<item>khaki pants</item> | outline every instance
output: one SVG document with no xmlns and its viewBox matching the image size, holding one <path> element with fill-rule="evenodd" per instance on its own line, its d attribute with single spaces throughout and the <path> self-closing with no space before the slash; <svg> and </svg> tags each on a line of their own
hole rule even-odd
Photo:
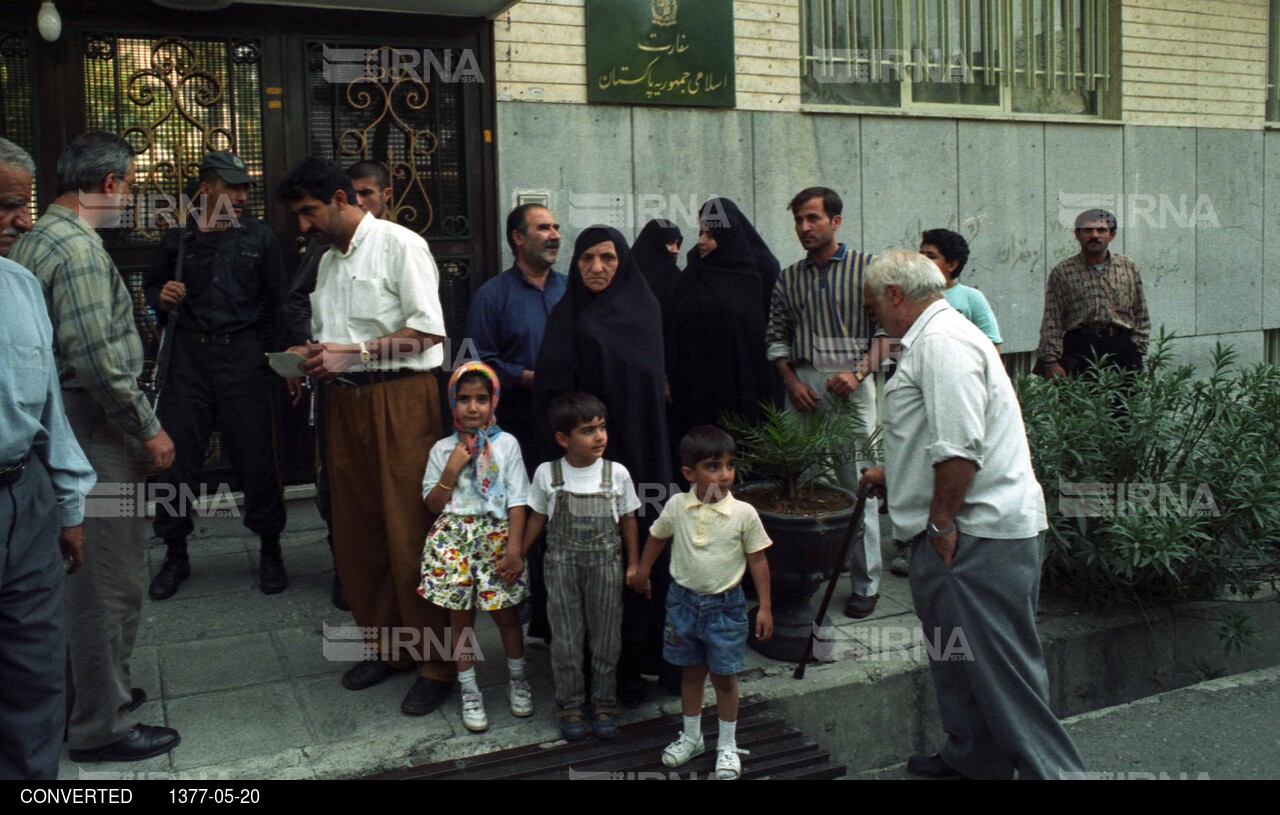
<svg viewBox="0 0 1280 815">
<path fill-rule="evenodd" d="M 339 384 L 329 384 L 325 403 L 334 557 L 346 598 L 358 626 L 376 630 L 368 642 L 379 644 L 381 659 L 402 670 L 418 662 L 420 675 L 446 683 L 457 678 L 454 664 L 436 644 L 447 644 L 448 613 L 419 596 L 422 554 L 429 525 L 421 488 L 430 449 L 440 436 L 440 406 L 436 378 L 426 373 L 357 388 Z M 397 642 L 415 647 L 390 654 L 382 647 Z"/>
</svg>

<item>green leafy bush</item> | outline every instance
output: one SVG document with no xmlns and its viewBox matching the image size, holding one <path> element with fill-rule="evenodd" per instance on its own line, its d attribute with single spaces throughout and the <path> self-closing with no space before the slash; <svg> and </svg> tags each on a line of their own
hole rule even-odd
<svg viewBox="0 0 1280 815">
<path fill-rule="evenodd" d="M 1114 368 L 1102 368 L 1096 376 L 1049 381 L 1028 377 L 1017 382 L 1035 471 L 1046 492 L 1050 524 L 1046 572 L 1051 584 L 1104 606 L 1219 597 L 1228 593 L 1252 597 L 1269 581 L 1274 588 L 1280 529 L 1280 369 L 1269 365 L 1236 368 L 1233 349 L 1216 346 L 1210 376 L 1197 379 L 1191 366 L 1172 366 L 1172 336 L 1160 332 L 1140 374 L 1128 377 Z"/>
</svg>

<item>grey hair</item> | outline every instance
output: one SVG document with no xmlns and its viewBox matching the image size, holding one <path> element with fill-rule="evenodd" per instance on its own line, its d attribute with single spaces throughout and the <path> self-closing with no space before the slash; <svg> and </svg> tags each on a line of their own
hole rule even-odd
<svg viewBox="0 0 1280 815">
<path fill-rule="evenodd" d="M 80 135 L 70 142 L 63 151 L 57 162 L 58 185 L 56 195 L 77 191 L 90 192 L 95 191 L 109 173 L 121 177 L 125 176 L 134 159 L 134 153 L 129 143 L 120 136 L 101 131 L 91 131 Z"/>
<path fill-rule="evenodd" d="M 917 251 L 909 250 L 894 250 L 875 256 L 867 271 L 866 284 L 877 297 L 882 297 L 888 285 L 896 285 L 902 288 L 905 298 L 912 302 L 920 302 L 941 294 L 946 287 L 946 280 L 942 273 L 932 261 Z"/>
<path fill-rule="evenodd" d="M 0 137 L 0 166 L 9 166 L 16 167 L 33 175 L 35 171 L 35 164 L 29 154 L 23 149 L 9 140 Z"/>
<path fill-rule="evenodd" d="M 0 166 L 14 166 L 20 170 L 25 170 L 34 175 L 36 174 L 36 162 L 31 160 L 31 154 L 16 145 L 7 138 L 0 138 Z"/>
</svg>

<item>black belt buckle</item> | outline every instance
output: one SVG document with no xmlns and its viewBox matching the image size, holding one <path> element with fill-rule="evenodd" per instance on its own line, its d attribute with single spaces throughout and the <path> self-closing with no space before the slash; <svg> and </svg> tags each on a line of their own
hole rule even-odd
<svg viewBox="0 0 1280 815">
<path fill-rule="evenodd" d="M 199 343 L 209 345 L 214 345 L 229 346 L 231 343 L 231 334 L 220 334 L 204 332 L 196 332 L 196 338 Z"/>
<path fill-rule="evenodd" d="M 18 482 L 22 475 L 27 464 L 27 459 L 26 458 L 16 463 L 0 469 L 0 488 L 9 487 Z"/>
</svg>

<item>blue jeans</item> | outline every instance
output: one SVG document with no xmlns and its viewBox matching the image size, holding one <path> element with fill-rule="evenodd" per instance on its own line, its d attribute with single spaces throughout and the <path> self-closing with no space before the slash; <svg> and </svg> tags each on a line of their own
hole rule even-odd
<svg viewBox="0 0 1280 815">
<path fill-rule="evenodd" d="M 749 628 L 744 594 L 740 585 L 720 594 L 701 594 L 673 582 L 667 594 L 663 657 L 673 665 L 688 666 L 706 664 L 711 672 L 721 675 L 735 675 L 743 669 L 745 647 Z"/>
</svg>

